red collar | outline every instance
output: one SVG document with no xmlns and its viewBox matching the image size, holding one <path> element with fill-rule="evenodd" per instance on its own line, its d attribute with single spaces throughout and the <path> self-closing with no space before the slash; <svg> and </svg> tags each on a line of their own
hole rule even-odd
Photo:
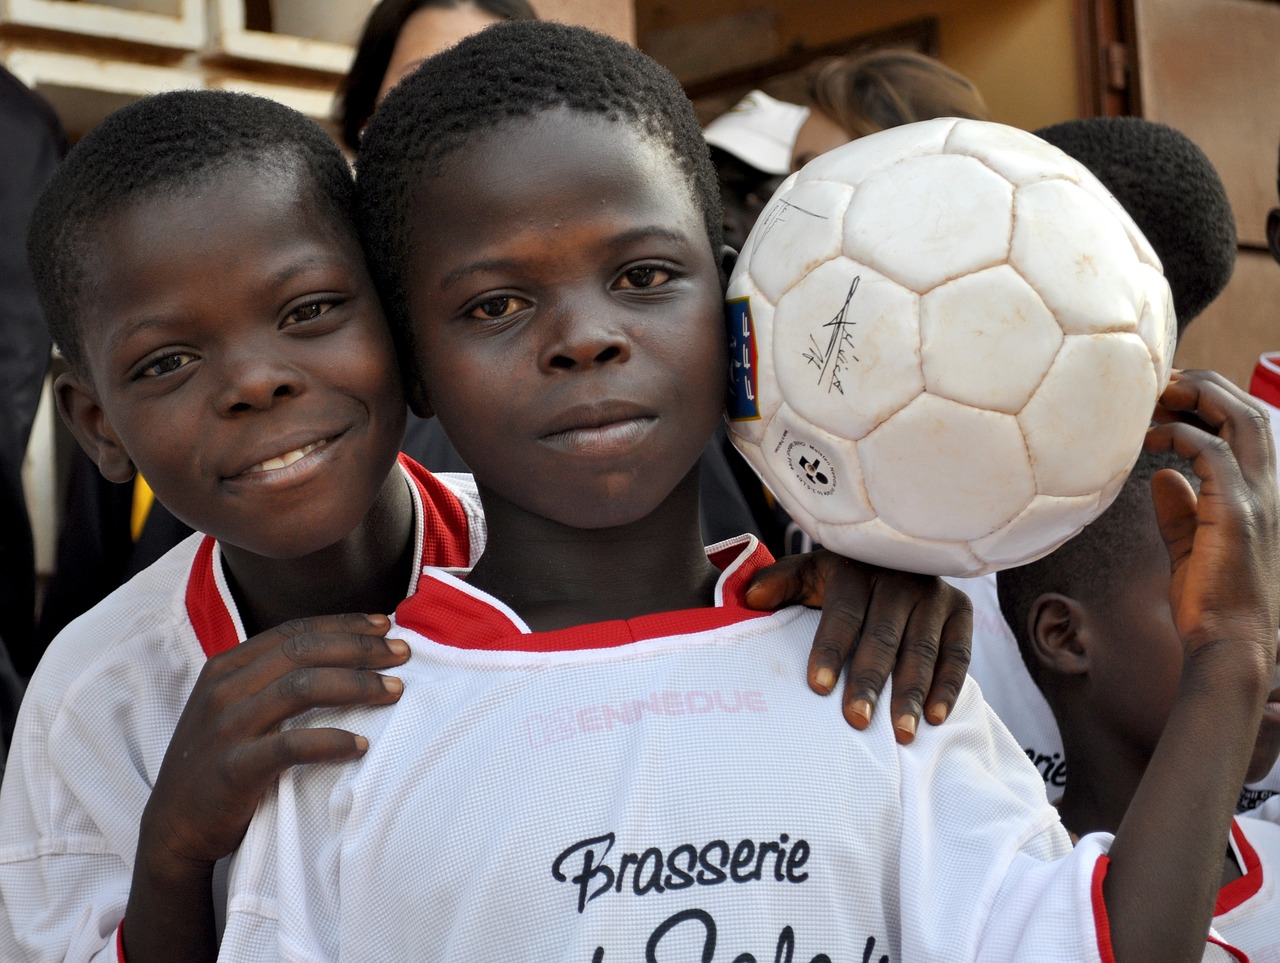
<svg viewBox="0 0 1280 963">
<path fill-rule="evenodd" d="M 708 548 L 708 557 L 723 572 L 717 584 L 714 606 L 645 615 L 630 619 L 593 623 L 553 631 L 533 632 L 507 605 L 445 572 L 425 570 L 418 592 L 397 607 L 396 623 L 433 641 L 453 648 L 537 652 L 568 651 L 615 647 L 642 640 L 706 631 L 769 614 L 746 608 L 743 598 L 747 584 L 756 571 L 774 561 L 768 550 L 754 536 L 746 535 Z"/>
<path fill-rule="evenodd" d="M 402 453 L 399 458 L 400 467 L 412 483 L 415 503 L 417 550 L 414 569 L 416 574 L 424 564 L 452 567 L 466 566 L 470 560 L 470 547 L 466 512 L 456 495 L 429 472 Z M 188 581 L 186 596 L 187 613 L 207 658 L 236 646 L 244 637 L 231 595 L 223 575 L 215 540 L 206 535 L 197 550 Z M 423 579 L 415 578 L 414 588 L 420 587 Z"/>
</svg>

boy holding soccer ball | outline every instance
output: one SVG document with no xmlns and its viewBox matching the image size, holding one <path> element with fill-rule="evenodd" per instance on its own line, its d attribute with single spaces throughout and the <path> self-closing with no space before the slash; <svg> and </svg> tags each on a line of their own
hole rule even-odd
<svg viewBox="0 0 1280 963">
<path fill-rule="evenodd" d="M 1044 558 L 997 574 L 1000 604 L 1016 635 L 1024 662 L 1048 701 L 1062 733 L 1071 774 L 1058 807 L 1065 825 L 1076 835 L 1119 829 L 1159 739 L 1176 696 L 1184 661 L 1184 646 L 1170 608 L 1169 555 L 1157 524 L 1151 493 L 1197 481 L 1189 463 L 1168 452 L 1144 452 L 1114 503 L 1079 534 Z M 1274 959 L 1280 951 L 1280 912 L 1273 889 L 1262 885 L 1280 872 L 1280 825 L 1258 818 L 1235 819 L 1215 909 L 1214 928 L 1253 960 Z M 1280 663 L 1275 669 L 1247 771 L 1247 782 L 1262 779 L 1280 759 Z M 1243 399 L 1242 391 L 1218 377 L 1209 390 Z"/>
<path fill-rule="evenodd" d="M 359 767 L 312 767 L 287 773 L 258 810 L 233 867 L 224 954 L 234 958 L 513 959 L 1099 960 L 1200 959 L 1234 803 L 1261 710 L 1238 693 L 1262 693 L 1275 655 L 1277 534 L 1272 444 L 1243 400 L 1198 375 L 1181 375 L 1162 398 L 1170 422 L 1152 430 L 1147 446 L 1193 456 L 1205 483 L 1200 498 L 1167 486 L 1158 504 L 1175 569 L 1171 595 L 1187 662 L 1169 724 L 1118 833 L 1089 836 L 1073 849 L 1030 764 L 970 687 L 945 725 L 900 746 L 883 712 L 857 737 L 820 699 L 786 681 L 803 667 L 813 615 L 795 607 L 762 616 L 742 606 L 742 584 L 763 557 L 753 538 L 702 550 L 691 469 L 722 413 L 726 365 L 715 180 L 689 104 L 675 79 L 635 49 L 580 29 L 538 22 L 493 27 L 428 62 L 387 97 L 361 148 L 362 232 L 408 365 L 415 407 L 438 415 L 476 476 L 491 534 L 485 553 L 469 571 L 429 569 L 422 589 L 395 616 L 411 647 L 404 696 L 391 712 L 334 711 L 312 721 L 368 731 L 372 748 Z"/>
</svg>

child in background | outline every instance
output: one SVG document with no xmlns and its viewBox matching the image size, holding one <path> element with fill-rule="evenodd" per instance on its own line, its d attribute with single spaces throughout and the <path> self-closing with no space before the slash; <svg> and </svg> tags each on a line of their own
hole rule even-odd
<svg viewBox="0 0 1280 963">
<path fill-rule="evenodd" d="M 1152 478 L 1160 471 L 1178 472 L 1194 485 L 1195 477 L 1188 463 L 1168 453 L 1144 453 L 1114 503 L 1081 533 L 1042 560 L 997 574 L 1001 611 L 1014 628 L 1025 664 L 1048 701 L 1062 734 L 1071 775 L 1058 807 L 1067 828 L 1076 834 L 1118 830 L 1155 749 L 1177 693 L 1183 666 L 1183 646 L 1168 603 L 1170 584 L 1168 556 L 1152 502 Z M 1257 818 L 1233 821 L 1231 848 L 1223 868 L 1213 927 L 1253 961 L 1280 959 L 1280 910 L 1273 881 L 1280 872 L 1280 826 Z M 1277 664 L 1263 720 L 1257 731 L 1247 779 L 1254 782 L 1270 772 L 1280 756 L 1280 668 Z"/>
<path fill-rule="evenodd" d="M 234 863 L 224 954 L 231 959 L 663 959 L 1064 960 L 1200 958 L 1236 795 L 1258 723 L 1280 622 L 1273 451 L 1246 400 L 1207 377 L 1184 375 L 1163 395 L 1166 411 L 1201 420 L 1153 428 L 1148 445 L 1196 455 L 1206 495 L 1163 500 L 1165 525 L 1195 536 L 1195 551 L 1175 540 L 1173 603 L 1187 655 L 1183 691 L 1127 821 L 1114 836 L 1089 836 L 1073 851 L 1032 767 L 970 686 L 946 724 L 901 747 L 881 714 L 860 737 L 786 679 L 803 665 L 811 615 L 794 607 L 764 617 L 742 608 L 741 583 L 762 558 L 754 538 L 702 550 L 692 468 L 721 415 L 725 365 L 716 180 L 690 106 L 675 78 L 635 49 L 581 29 L 530 22 L 493 26 L 426 63 L 389 95 L 366 133 L 359 170 L 362 234 L 404 352 L 415 408 L 434 411 L 477 475 L 491 541 L 470 571 L 435 570 L 395 618 L 413 647 L 405 696 L 391 712 L 323 712 L 329 723 L 373 728 L 372 749 L 359 766 L 294 769 L 265 797 Z"/>
<path fill-rule="evenodd" d="M 336 613 L 389 610 L 415 590 L 422 565 L 465 566 L 476 559 L 484 530 L 471 479 L 434 477 L 396 455 L 406 407 L 392 346 L 355 231 L 351 172 L 335 145 L 317 125 L 273 101 L 225 93 L 183 92 L 147 99 L 116 114 L 78 144 L 42 199 L 32 239 L 33 260 L 47 315 L 72 369 L 56 385 L 62 414 L 105 476 L 121 481 L 142 470 L 168 508 L 200 531 L 60 634 L 31 682 L 0 797 L 0 960 L 116 959 L 127 948 L 130 961 L 212 958 L 225 899 L 219 880 L 264 788 L 289 764 L 352 759 L 365 750 L 363 733 L 278 725 L 316 705 L 394 702 L 401 684 L 382 673 L 408 656 L 404 643 L 383 641 L 387 618 Z M 759 587 L 768 601 L 825 581 L 828 594 L 871 596 L 873 614 L 952 647 L 934 691 L 943 715 L 964 674 L 954 655 L 951 597 L 918 582 L 892 600 L 882 574 L 830 561 L 790 567 Z M 907 667 L 923 701 L 933 666 L 916 651 Z M 881 662 L 861 667 L 858 680 L 870 685 Z"/>
<path fill-rule="evenodd" d="M 1076 159 L 1097 176 L 1131 216 L 1160 257 L 1171 290 L 1179 335 L 1213 301 L 1230 280 L 1236 257 L 1236 225 L 1224 185 L 1204 152 L 1182 133 L 1170 127 L 1142 119 L 1128 117 L 1076 119 L 1035 132 Z M 988 701 L 1043 776 L 1051 801 L 1059 798 L 1068 779 L 1068 767 L 1053 713 L 1023 665 L 1013 633 L 999 610 L 994 574 L 982 578 L 949 580 L 970 595 L 975 607 L 973 662 L 970 671 Z M 1280 765 L 1242 789 L 1236 810 L 1245 812 L 1280 789 Z"/>
</svg>

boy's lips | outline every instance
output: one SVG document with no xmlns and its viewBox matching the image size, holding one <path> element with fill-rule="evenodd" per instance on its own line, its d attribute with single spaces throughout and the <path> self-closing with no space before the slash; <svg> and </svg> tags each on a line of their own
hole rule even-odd
<svg viewBox="0 0 1280 963">
<path fill-rule="evenodd" d="M 628 402 L 609 401 L 597 404 L 577 406 L 562 413 L 542 432 L 541 440 L 557 448 L 582 454 L 607 455 L 628 449 L 645 437 L 658 419 L 651 409 Z"/>
<path fill-rule="evenodd" d="M 262 458 L 245 467 L 226 476 L 227 479 L 241 478 L 284 469 L 309 455 L 330 445 L 339 435 L 335 434 L 299 443 L 283 442 L 289 447 Z"/>
</svg>

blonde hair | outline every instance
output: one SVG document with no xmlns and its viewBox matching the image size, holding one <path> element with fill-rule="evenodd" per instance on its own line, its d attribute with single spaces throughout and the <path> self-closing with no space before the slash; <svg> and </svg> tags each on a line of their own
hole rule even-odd
<svg viewBox="0 0 1280 963">
<path fill-rule="evenodd" d="M 959 117 L 986 120 L 990 115 L 982 96 L 972 82 L 959 73 L 931 57 L 909 50 L 883 49 L 818 62 L 809 78 L 809 96 L 813 105 L 825 113 L 853 138 L 909 123 L 941 117 Z"/>
</svg>

